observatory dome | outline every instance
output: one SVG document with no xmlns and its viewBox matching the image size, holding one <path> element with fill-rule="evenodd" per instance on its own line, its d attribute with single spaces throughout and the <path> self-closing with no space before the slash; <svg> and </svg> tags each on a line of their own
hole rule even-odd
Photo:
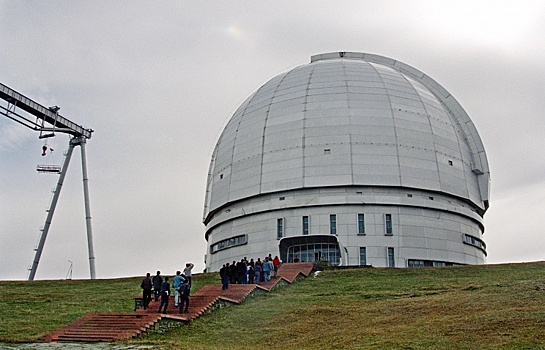
<svg viewBox="0 0 545 350">
<path fill-rule="evenodd" d="M 437 82 L 415 68 L 390 58 L 364 53 L 336 52 L 312 56 L 311 62 L 276 76 L 259 88 L 239 107 L 223 130 L 212 155 L 207 183 L 204 214 L 208 244 L 206 263 L 209 271 L 217 271 L 224 263 L 236 260 L 278 255 L 285 261 L 302 261 L 327 260 L 337 265 L 416 266 L 483 263 L 486 255 L 482 218 L 489 204 L 489 169 L 484 147 L 473 123 L 455 98 Z"/>
</svg>

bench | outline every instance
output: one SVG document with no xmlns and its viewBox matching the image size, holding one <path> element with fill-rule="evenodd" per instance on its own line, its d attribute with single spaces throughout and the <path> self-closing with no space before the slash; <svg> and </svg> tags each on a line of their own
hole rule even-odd
<svg viewBox="0 0 545 350">
<path fill-rule="evenodd" d="M 134 298 L 134 311 L 135 311 L 140 308 L 144 306 L 143 299 L 143 297 L 141 296 Z"/>
</svg>

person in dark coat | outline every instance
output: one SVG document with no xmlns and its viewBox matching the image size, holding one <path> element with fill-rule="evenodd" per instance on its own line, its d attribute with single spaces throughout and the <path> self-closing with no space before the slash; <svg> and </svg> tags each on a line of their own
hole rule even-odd
<svg viewBox="0 0 545 350">
<path fill-rule="evenodd" d="M 164 305 L 164 312 L 162 313 L 167 313 L 168 303 L 169 305 L 170 288 L 170 284 L 168 281 L 168 277 L 165 277 L 164 282 L 163 281 L 160 289 L 161 301 L 159 308 L 158 313 L 161 313 L 161 309 L 162 309 Z"/>
<path fill-rule="evenodd" d="M 141 287 L 143 290 L 143 305 L 144 309 L 147 309 L 151 301 L 152 285 L 153 287 L 152 281 L 150 277 L 150 273 L 147 273 L 145 278 L 143 279 L 141 283 Z"/>
<path fill-rule="evenodd" d="M 160 294 L 161 286 L 163 282 L 163 280 L 161 276 L 160 275 L 160 271 L 157 271 L 157 273 L 153 278 L 153 285 L 155 301 L 158 301 Z"/>
<path fill-rule="evenodd" d="M 187 279 L 182 282 L 182 283 L 179 289 L 180 296 L 179 313 L 185 312 L 186 313 L 188 312 L 189 304 L 189 298 L 191 285 L 190 285 L 188 280 Z M 184 305 L 185 303 L 185 307 L 184 309 Z"/>
<path fill-rule="evenodd" d="M 255 273 L 254 268 L 252 264 L 251 263 L 248 267 L 248 283 L 250 284 L 254 284 L 255 282 Z"/>
<path fill-rule="evenodd" d="M 232 261 L 234 262 L 229 266 L 228 274 L 229 272 L 229 281 L 232 285 L 233 284 L 237 283 L 237 274 L 236 261 Z"/>
<path fill-rule="evenodd" d="M 241 261 L 237 263 L 236 268 L 237 269 L 238 283 L 242 284 L 246 284 L 247 282 L 247 268 L 246 263 L 244 259 L 241 259 Z"/>
<path fill-rule="evenodd" d="M 220 276 L 222 284 L 222 290 L 225 290 L 229 288 L 229 263 L 227 263 L 223 265 L 223 266 L 220 270 Z"/>
</svg>

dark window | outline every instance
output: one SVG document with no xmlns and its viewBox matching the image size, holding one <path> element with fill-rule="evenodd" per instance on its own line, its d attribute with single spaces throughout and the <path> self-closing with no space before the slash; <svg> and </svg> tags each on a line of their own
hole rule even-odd
<svg viewBox="0 0 545 350">
<path fill-rule="evenodd" d="M 394 253 L 394 249 L 393 247 L 389 247 L 387 248 L 388 262 L 388 267 L 395 267 L 395 260 Z"/>
<path fill-rule="evenodd" d="M 459 266 L 460 264 L 449 262 L 440 261 L 426 260 L 421 260 L 409 259 L 408 262 L 408 267 L 412 268 L 427 267 L 436 267 L 455 266 Z"/>
<path fill-rule="evenodd" d="M 331 214 L 330 217 L 330 234 L 336 235 L 337 233 L 337 221 L 336 214 Z"/>
<path fill-rule="evenodd" d="M 385 214 L 385 228 L 386 234 L 390 235 L 393 234 L 392 217 L 392 215 L 390 214 Z"/>
<path fill-rule="evenodd" d="M 284 224 L 284 220 L 283 218 L 279 218 L 278 220 L 277 218 L 277 239 L 279 239 L 283 237 Z"/>
<path fill-rule="evenodd" d="M 464 243 L 467 244 L 474 246 L 478 248 L 487 256 L 486 247 L 486 246 L 485 242 L 478 238 L 474 236 L 466 234 L 464 234 Z"/>
<path fill-rule="evenodd" d="M 360 247 L 360 266 L 364 266 L 367 265 L 366 258 L 366 247 Z"/>
<path fill-rule="evenodd" d="M 247 244 L 248 240 L 247 235 L 240 235 L 223 240 L 211 245 L 210 250 L 211 253 L 215 253 L 218 251 L 230 248 L 236 246 Z"/>
<path fill-rule="evenodd" d="M 302 219 L 302 234 L 304 235 L 308 235 L 309 233 L 309 216 L 303 216 Z"/>
<path fill-rule="evenodd" d="M 359 215 L 358 213 L 358 234 L 365 234 L 365 219 L 364 214 L 360 213 Z"/>
</svg>

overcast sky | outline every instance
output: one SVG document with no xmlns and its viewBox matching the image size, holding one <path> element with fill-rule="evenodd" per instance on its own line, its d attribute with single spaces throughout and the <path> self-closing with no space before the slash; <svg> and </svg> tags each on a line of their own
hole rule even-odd
<svg viewBox="0 0 545 350">
<path fill-rule="evenodd" d="M 374 53 L 402 61 L 426 73 L 452 93 L 473 120 L 484 143 L 490 165 L 492 182 L 490 207 L 485 217 L 488 264 L 545 260 L 545 29 L 545 1 L 272 1 L 14 1 L 0 0 L 0 82 L 44 105 L 61 107 L 60 115 L 95 131 L 86 147 L 97 277 L 104 278 L 140 275 L 158 270 L 171 275 L 190 260 L 202 272 L 206 248 L 202 215 L 209 160 L 217 138 L 237 107 L 257 88 L 276 75 L 310 62 L 310 55 L 327 52 L 350 51 Z M 47 144 L 56 151 L 42 158 L 43 141 L 32 131 L 0 115 L 0 280 L 26 280 L 58 176 L 36 173 L 36 164 L 61 164 L 70 137 L 60 133 Z M 80 151 L 76 147 L 35 279 L 64 279 L 73 262 L 73 278 L 89 278 Z"/>
</svg>

